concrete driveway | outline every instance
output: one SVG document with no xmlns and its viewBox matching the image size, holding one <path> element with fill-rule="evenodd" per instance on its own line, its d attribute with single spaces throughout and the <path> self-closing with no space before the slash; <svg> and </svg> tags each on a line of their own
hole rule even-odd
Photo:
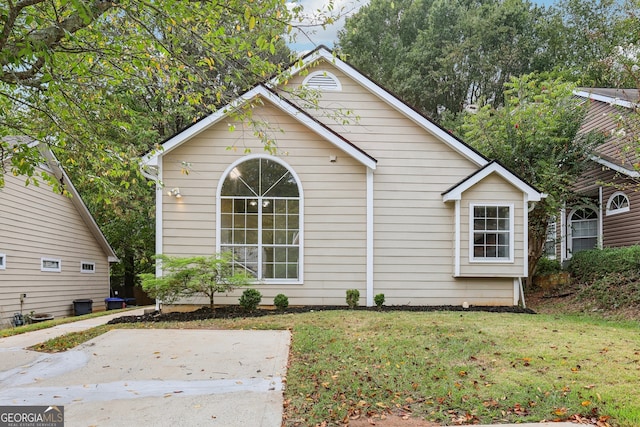
<svg viewBox="0 0 640 427">
<path fill-rule="evenodd" d="M 25 350 L 25 342 L 34 340 L 26 336 L 0 338 L 0 405 L 64 405 L 65 426 L 119 426 L 130 425 L 181 426 L 280 427 L 282 422 L 283 382 L 286 372 L 290 339 L 289 331 L 267 331 L 123 329 L 111 331 L 70 351 L 54 354 L 46 354 Z"/>
</svg>

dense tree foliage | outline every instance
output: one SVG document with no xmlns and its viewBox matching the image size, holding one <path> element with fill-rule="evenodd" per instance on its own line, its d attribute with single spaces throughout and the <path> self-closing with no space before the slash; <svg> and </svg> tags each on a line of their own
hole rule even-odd
<svg viewBox="0 0 640 427">
<path fill-rule="evenodd" d="M 476 114 L 465 115 L 462 129 L 465 140 L 488 157 L 499 161 L 523 179 L 547 195 L 529 214 L 529 277 L 532 277 L 546 241 L 548 220 L 559 212 L 564 202 L 572 196 L 572 185 L 588 163 L 592 149 L 604 139 L 599 133 L 578 133 L 586 110 L 572 95 L 574 85 L 558 80 L 543 80 L 533 74 L 511 79 L 506 85 L 504 106 L 497 108 L 485 104 Z"/>
<path fill-rule="evenodd" d="M 443 111 L 458 113 L 466 106 L 483 100 L 496 106 L 503 103 L 503 85 L 512 77 L 534 72 L 554 72 L 580 85 L 610 85 L 613 77 L 606 71 L 615 48 L 637 42 L 640 35 L 636 30 L 631 32 L 625 17 L 640 11 L 634 3 L 611 0 L 561 0 L 557 7 L 547 8 L 537 6 L 528 0 L 401 0 L 397 1 L 373 0 L 352 17 L 347 19 L 345 27 L 339 36 L 339 46 L 352 63 L 430 117 L 437 119 Z"/>
<path fill-rule="evenodd" d="M 47 143 L 64 166 L 122 262 L 113 268 L 115 285 L 125 285 L 129 297 L 137 274 L 153 268 L 154 238 L 154 186 L 139 174 L 139 157 L 170 136 L 234 98 L 237 94 L 278 71 L 291 60 L 284 38 L 300 13 L 300 5 L 292 7 L 282 0 L 238 0 L 208 1 L 167 0 L 162 2 L 81 0 L 0 0 L 0 171 L 0 188 L 5 173 L 24 175 L 29 183 L 48 178 L 32 175 L 40 160 L 38 151 L 25 144 L 9 145 L 4 137 L 22 136 Z"/>
</svg>

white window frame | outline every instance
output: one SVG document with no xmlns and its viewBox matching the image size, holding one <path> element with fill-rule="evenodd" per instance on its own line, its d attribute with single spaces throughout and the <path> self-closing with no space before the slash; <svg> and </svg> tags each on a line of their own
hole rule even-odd
<svg viewBox="0 0 640 427">
<path fill-rule="evenodd" d="M 80 261 L 80 272 L 82 273 L 93 274 L 95 273 L 96 263 L 92 261 Z M 87 269 L 86 270 L 85 266 L 91 266 L 91 268 Z"/>
<path fill-rule="evenodd" d="M 279 158 L 274 156 L 263 154 L 253 154 L 241 158 L 232 163 L 225 171 L 222 175 L 218 183 L 216 194 L 216 252 L 220 253 L 224 245 L 222 244 L 221 215 L 222 198 L 221 193 L 224 182 L 239 164 L 256 159 L 264 159 L 276 162 L 288 170 L 296 182 L 298 189 L 299 217 L 297 242 L 298 244 L 298 276 L 296 279 L 276 278 L 271 279 L 259 278 L 254 282 L 257 284 L 303 284 L 304 279 L 304 199 L 303 188 L 299 177 L 291 166 Z"/>
<path fill-rule="evenodd" d="M 5 270 L 6 268 L 6 254 L 4 253 L 0 253 L 0 270 Z"/>
<path fill-rule="evenodd" d="M 607 203 L 606 208 L 606 215 L 612 215 L 624 213 L 630 211 L 630 199 L 625 193 L 621 191 L 617 191 L 610 196 Z M 626 206 L 621 208 L 613 208 L 611 207 L 614 200 L 619 197 L 623 197 L 626 201 Z"/>
<path fill-rule="evenodd" d="M 575 213 L 581 210 L 590 209 L 595 213 L 596 217 L 594 220 L 597 224 L 596 235 L 591 237 L 596 237 L 596 244 L 594 249 L 598 249 L 601 248 L 601 230 L 600 225 L 601 211 L 597 208 L 593 206 L 588 205 L 584 205 L 572 209 L 567 217 L 567 259 L 570 259 L 573 255 L 573 240 L 574 242 L 573 224 L 574 222 L 573 217 Z M 583 236 L 578 237 L 581 238 L 588 238 Z"/>
<path fill-rule="evenodd" d="M 62 270 L 62 263 L 61 259 L 45 257 L 41 257 L 41 271 L 46 272 L 61 272 Z M 57 263 L 57 267 L 45 267 L 45 263 L 47 263 L 50 262 Z"/>
<path fill-rule="evenodd" d="M 553 217 L 548 221 L 547 228 L 545 244 L 545 250 L 543 254 L 549 259 L 555 260 L 557 256 L 557 218 Z M 553 254 L 549 254 L 547 250 L 547 245 L 552 242 Z"/>
<path fill-rule="evenodd" d="M 487 202 L 485 203 L 469 203 L 469 261 L 473 263 L 514 263 L 514 250 L 515 236 L 514 219 L 515 217 L 514 212 L 515 208 L 514 204 L 506 203 Z M 508 232 L 509 236 L 509 257 L 476 257 L 474 254 L 474 235 L 475 231 L 474 224 L 474 211 L 476 207 L 494 207 L 498 208 L 505 207 L 509 208 L 509 228 Z"/>
</svg>

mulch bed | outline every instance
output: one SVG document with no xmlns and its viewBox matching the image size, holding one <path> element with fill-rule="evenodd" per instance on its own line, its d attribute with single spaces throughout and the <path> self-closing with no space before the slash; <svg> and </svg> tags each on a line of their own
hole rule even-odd
<svg viewBox="0 0 640 427">
<path fill-rule="evenodd" d="M 278 314 L 289 314 L 336 310 L 350 310 L 345 306 L 297 306 L 289 307 L 283 311 L 261 308 L 249 312 L 238 306 L 220 306 L 212 310 L 208 307 L 203 307 L 191 312 L 172 312 L 166 313 L 154 312 L 138 316 L 122 316 L 111 320 L 107 324 L 172 321 L 193 321 L 217 318 L 222 319 L 256 317 Z M 532 309 L 515 306 L 471 306 L 465 309 L 461 306 L 384 306 L 380 308 L 374 307 L 357 307 L 352 310 L 357 311 L 392 312 L 396 311 L 415 312 L 449 311 L 456 312 L 472 311 L 477 312 L 536 314 Z"/>
</svg>

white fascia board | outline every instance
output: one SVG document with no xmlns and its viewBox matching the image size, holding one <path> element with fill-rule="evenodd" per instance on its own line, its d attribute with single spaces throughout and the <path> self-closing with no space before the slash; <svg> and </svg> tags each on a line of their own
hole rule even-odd
<svg viewBox="0 0 640 427">
<path fill-rule="evenodd" d="M 344 152 L 370 169 L 376 169 L 376 161 L 342 139 L 301 110 L 286 102 L 271 91 L 260 85 L 247 92 L 232 103 L 210 115 L 164 143 L 162 150 L 151 153 L 143 158 L 142 165 L 158 167 L 158 157 L 162 156 L 191 138 L 212 126 L 228 116 L 230 112 L 259 97 L 269 100 L 273 105 L 294 118 L 309 129 L 325 139 Z"/>
<path fill-rule="evenodd" d="M 602 102 L 608 103 L 608 104 L 620 106 L 631 109 L 637 106 L 635 103 L 618 98 L 601 95 L 586 91 L 574 91 L 574 95 L 584 98 L 591 99 Z"/>
<path fill-rule="evenodd" d="M 640 172 L 633 170 L 628 169 L 614 163 L 601 158 L 598 156 L 592 156 L 591 159 L 595 162 L 615 171 L 622 174 L 632 178 L 640 178 Z"/>
<path fill-rule="evenodd" d="M 377 96 L 389 105 L 402 113 L 414 122 L 431 133 L 450 147 L 480 167 L 487 165 L 489 161 L 469 147 L 463 144 L 453 136 L 418 113 L 396 97 L 340 59 L 330 51 L 321 48 L 306 59 L 302 65 L 297 65 L 291 68 L 291 74 L 294 75 L 314 62 L 321 58 L 332 64 L 341 71 L 352 78 L 368 90 Z M 272 83 L 276 82 L 275 78 Z"/>
<path fill-rule="evenodd" d="M 499 164 L 494 162 L 476 173 L 443 195 L 443 202 L 462 200 L 462 193 L 478 183 L 492 173 L 496 173 L 513 185 L 525 194 L 528 202 L 536 202 L 541 200 L 547 196 L 537 191 L 532 187 L 508 170 Z"/>
</svg>

